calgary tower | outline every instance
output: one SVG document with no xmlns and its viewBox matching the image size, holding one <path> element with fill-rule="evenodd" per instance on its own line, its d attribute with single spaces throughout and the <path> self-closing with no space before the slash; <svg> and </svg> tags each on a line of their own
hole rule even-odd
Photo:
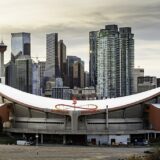
<svg viewBox="0 0 160 160">
<path fill-rule="evenodd" d="M 3 42 L 4 41 L 1 41 L 0 46 L 0 77 L 5 77 L 4 74 L 4 52 L 6 51 L 7 47 Z"/>
</svg>

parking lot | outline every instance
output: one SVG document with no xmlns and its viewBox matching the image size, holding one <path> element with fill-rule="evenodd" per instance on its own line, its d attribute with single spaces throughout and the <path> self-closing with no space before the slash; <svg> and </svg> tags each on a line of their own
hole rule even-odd
<svg viewBox="0 0 160 160">
<path fill-rule="evenodd" d="M 117 160 L 125 158 L 132 155 L 143 155 L 145 151 L 150 149 L 148 148 L 137 148 L 109 147 L 98 147 L 68 146 L 27 146 L 7 145 L 0 145 L 0 160 L 50 160 Z"/>
</svg>

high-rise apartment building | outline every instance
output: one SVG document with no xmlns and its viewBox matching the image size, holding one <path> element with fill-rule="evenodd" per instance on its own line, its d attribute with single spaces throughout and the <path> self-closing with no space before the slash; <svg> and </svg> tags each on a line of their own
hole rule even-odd
<svg viewBox="0 0 160 160">
<path fill-rule="evenodd" d="M 120 55 L 120 63 L 118 63 L 120 66 L 120 96 L 124 96 L 133 94 L 133 87 L 134 83 L 133 83 L 134 65 L 134 38 L 133 40 L 134 34 L 132 34 L 131 29 L 130 27 L 119 28 L 119 37 L 120 45 L 119 43 Z"/>
<path fill-rule="evenodd" d="M 94 31 L 90 32 L 89 36 L 90 44 L 90 85 L 95 87 L 96 89 L 98 98 L 109 98 L 129 95 L 133 93 L 133 78 L 134 56 L 134 41 L 133 36 L 134 36 L 131 32 L 131 28 L 127 27 L 118 29 L 118 25 L 106 25 L 105 28 L 98 31 Z"/>
<path fill-rule="evenodd" d="M 58 59 L 58 33 L 50 33 L 52 34 L 47 34 L 46 37 L 46 53 L 47 51 L 46 58 L 46 64 L 45 68 L 44 77 L 48 77 L 49 79 L 50 80 L 55 81 L 55 79 L 58 75 L 59 77 L 60 70 L 59 72 Z"/>
<path fill-rule="evenodd" d="M 119 54 L 118 49 L 119 45 L 118 36 L 118 27 L 115 25 L 108 25 L 103 29 L 99 31 L 97 39 L 97 49 L 96 64 L 97 72 L 96 70 L 97 78 L 97 82 L 96 89 L 98 98 L 109 97 L 109 98 L 118 96 L 117 95 L 117 88 L 116 84 L 117 80 L 117 69 L 116 71 L 117 63 L 117 57 Z"/>
</svg>

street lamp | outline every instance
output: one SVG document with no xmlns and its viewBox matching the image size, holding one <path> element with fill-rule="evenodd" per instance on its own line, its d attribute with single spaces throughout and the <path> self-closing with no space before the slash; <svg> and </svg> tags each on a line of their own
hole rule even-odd
<svg viewBox="0 0 160 160">
<path fill-rule="evenodd" d="M 36 137 L 36 146 L 38 146 L 38 139 L 39 135 L 37 133 L 35 137 Z"/>
</svg>

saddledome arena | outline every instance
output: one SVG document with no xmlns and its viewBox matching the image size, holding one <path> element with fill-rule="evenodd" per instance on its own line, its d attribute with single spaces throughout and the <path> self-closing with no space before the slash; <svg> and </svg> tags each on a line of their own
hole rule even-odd
<svg viewBox="0 0 160 160">
<path fill-rule="evenodd" d="M 4 131 L 18 139 L 23 138 L 35 140 L 33 139 L 37 138 L 38 143 L 67 144 L 91 144 L 95 145 L 116 144 L 122 144 L 133 143 L 136 141 L 142 142 L 144 140 L 151 140 L 160 137 L 160 88 L 129 96 L 102 100 L 91 100 L 77 101 L 56 99 L 38 96 L 26 93 L 0 83 L 0 122 Z"/>
</svg>

